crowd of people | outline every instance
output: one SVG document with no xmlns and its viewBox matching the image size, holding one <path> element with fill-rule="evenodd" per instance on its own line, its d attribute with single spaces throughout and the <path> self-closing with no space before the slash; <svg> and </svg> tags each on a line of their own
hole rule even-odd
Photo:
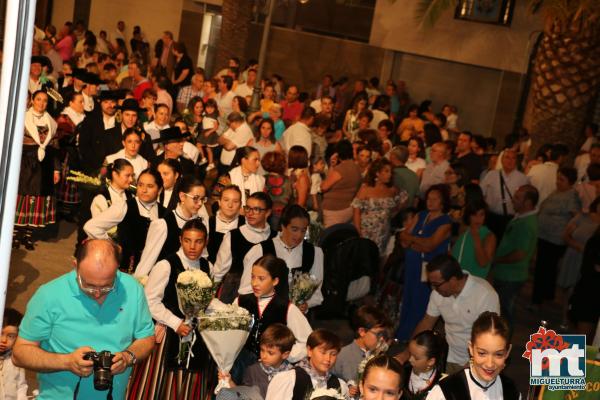
<svg viewBox="0 0 600 400">
<path fill-rule="evenodd" d="M 127 45 L 124 22 L 119 22 L 112 41 L 104 30 L 97 36 L 80 24 L 65 23 L 58 34 L 52 25 L 37 31 L 31 68 L 13 246 L 35 251 L 36 232 L 60 219 L 78 223 L 77 269 L 41 287 L 30 301 L 22 323 L 3 321 L 18 331 L 13 363 L 39 372 L 40 390 L 50 398 L 69 398 L 79 390 L 83 398 L 105 398 L 94 388 L 88 351 L 111 350 L 114 398 L 145 399 L 209 399 L 218 379 L 228 381 L 230 388 L 219 392 L 218 399 L 308 399 L 317 389 L 330 388 L 344 398 L 381 399 L 440 399 L 461 398 L 520 399 L 516 385 L 502 373 L 510 351 L 518 297 L 533 268 L 533 291 L 529 309 L 541 315 L 560 287 L 563 320 L 560 329 L 585 334 L 591 344 L 598 324 L 600 297 L 592 295 L 600 282 L 600 147 L 597 124 L 586 127 L 586 141 L 579 150 L 559 144 L 546 144 L 530 155 L 531 139 L 525 130 L 505 136 L 504 145 L 463 128 L 456 106 L 445 105 L 436 114 L 429 99 L 414 105 L 404 82 L 324 77 L 316 88 L 300 88 L 277 75 L 257 81 L 257 62 L 251 59 L 244 69 L 236 57 L 212 77 L 192 63 L 184 45 L 166 31 L 152 51 L 138 26 Z M 213 280 L 218 300 L 248 308 L 258 323 L 230 373 L 218 371 L 201 337 L 193 345 L 193 361 L 184 366 L 178 356 L 178 342 L 192 331 L 178 305 L 175 285 L 179 272 L 202 269 Z M 342 230 L 373 243 L 375 272 L 351 280 L 344 312 L 349 316 L 356 339 L 344 347 L 335 332 L 311 328 L 326 297 L 324 282 L 338 282 L 327 271 L 332 258 L 322 239 Z M 295 272 L 307 273 L 322 284 L 304 304 L 294 304 L 289 297 L 289 285 Z M 251 108 L 253 91 L 260 92 L 260 102 Z M 435 331 L 442 317 L 444 334 Z M 574 165 L 568 156 L 577 153 Z"/>
</svg>

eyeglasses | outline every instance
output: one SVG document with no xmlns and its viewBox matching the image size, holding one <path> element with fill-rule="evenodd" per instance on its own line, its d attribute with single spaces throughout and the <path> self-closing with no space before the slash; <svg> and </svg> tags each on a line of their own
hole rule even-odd
<svg viewBox="0 0 600 400">
<path fill-rule="evenodd" d="M 191 199 L 195 203 L 204 203 L 207 199 L 207 197 L 198 195 L 194 196 L 190 195 L 191 194 L 184 193 L 185 196 Z"/>
<path fill-rule="evenodd" d="M 436 282 L 430 282 L 430 286 L 434 289 L 437 289 L 442 286 L 447 282 L 447 280 L 443 280 L 443 281 L 438 283 Z"/>
<path fill-rule="evenodd" d="M 255 214 L 257 214 L 266 211 L 266 209 L 265 208 L 255 207 L 244 206 L 243 209 L 245 213 L 249 213 L 251 212 Z"/>
<path fill-rule="evenodd" d="M 93 295 L 97 294 L 104 295 L 109 293 L 114 290 L 115 286 L 114 280 L 113 283 L 110 287 L 91 288 L 87 287 L 86 287 L 80 275 L 78 274 L 77 273 L 77 278 L 78 284 L 81 290 L 87 294 Z"/>
</svg>

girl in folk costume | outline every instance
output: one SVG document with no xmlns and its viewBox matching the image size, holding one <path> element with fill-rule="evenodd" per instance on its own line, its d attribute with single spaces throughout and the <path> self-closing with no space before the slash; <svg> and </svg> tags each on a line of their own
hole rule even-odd
<svg viewBox="0 0 600 400">
<path fill-rule="evenodd" d="M 117 152 L 106 157 L 105 164 L 113 163 L 117 159 L 124 159 L 128 161 L 132 164 L 134 171 L 134 179 L 138 179 L 142 171 L 146 170 L 149 165 L 148 161 L 138 153 L 142 144 L 142 131 L 136 128 L 126 128 L 122 136 L 123 140 L 122 139 L 123 148 Z"/>
<path fill-rule="evenodd" d="M 365 367 L 360 385 L 361 400 L 396 400 L 400 399 L 403 393 L 403 376 L 402 365 L 394 358 L 387 355 L 379 355 L 368 361 Z"/>
<path fill-rule="evenodd" d="M 56 134 L 57 124 L 46 111 L 48 100 L 47 94 L 42 91 L 36 91 L 32 96 L 32 105 L 25 114 L 25 129 L 21 162 L 21 169 L 17 200 L 17 205 L 15 219 L 15 230 L 13 238 L 13 247 L 18 248 L 21 243 L 29 250 L 34 250 L 34 245 L 32 235 L 33 229 L 42 227 L 55 222 L 55 212 L 54 185 L 60 181 L 60 168 L 56 155 L 56 149 L 50 145 Z"/>
<path fill-rule="evenodd" d="M 250 275 L 252 266 L 255 260 L 266 254 L 273 254 L 285 261 L 289 271 L 288 282 L 292 280 L 294 272 L 309 273 L 319 282 L 323 281 L 323 251 L 304 239 L 310 220 L 308 213 L 304 208 L 296 204 L 285 207 L 281 217 L 281 232 L 277 235 L 254 246 L 248 251 L 243 260 L 243 270 L 238 293 L 245 294 L 251 292 Z M 309 308 L 322 304 L 323 298 L 320 285 L 308 301 L 299 307 L 305 313 Z"/>
<path fill-rule="evenodd" d="M 96 239 L 109 239 L 109 231 L 116 227 L 116 239 L 122 250 L 120 267 L 122 271 L 131 273 L 139 261 L 146 241 L 147 232 L 151 222 L 166 215 L 167 210 L 157 202 L 158 195 L 163 185 L 161 176 L 156 170 L 148 169 L 142 171 L 137 181 L 136 196 L 129 199 L 124 203 L 116 203 L 103 212 L 89 220 L 83 227 L 89 237 Z"/>
<path fill-rule="evenodd" d="M 57 119 L 57 136 L 60 147 L 60 159 L 62 163 L 60 184 L 57 193 L 57 200 L 63 213 L 68 221 L 73 221 L 73 215 L 80 203 L 80 197 L 77 183 L 67 180 L 70 169 L 80 170 L 77 146 L 78 129 L 79 125 L 85 118 L 83 98 L 81 93 L 73 92 L 69 94 L 68 105 L 62 112 Z"/>
<path fill-rule="evenodd" d="M 257 361 L 260 354 L 260 337 L 267 327 L 275 323 L 280 323 L 288 326 L 296 338 L 296 342 L 291 350 L 288 361 L 294 363 L 306 357 L 306 341 L 312 330 L 305 316 L 294 304 L 289 301 L 287 275 L 287 268 L 283 260 L 272 255 L 267 255 L 257 259 L 252 268 L 252 293 L 238 296 L 237 301 L 238 305 L 248 310 L 254 317 L 255 322 L 244 348 L 238 357 L 233 372 L 235 381 L 240 382 L 244 369 Z M 235 376 L 238 371 L 240 376 Z"/>
<path fill-rule="evenodd" d="M 133 182 L 134 173 L 133 166 L 126 159 L 117 159 L 113 163 L 108 165 L 106 176 L 110 177 L 108 185 L 102 187 L 99 192 L 92 201 L 90 208 L 92 217 L 97 216 L 114 204 L 123 204 L 133 196 L 129 190 L 130 186 Z"/>
<path fill-rule="evenodd" d="M 220 246 L 226 233 L 241 226 L 245 223 L 245 218 L 239 214 L 241 205 L 241 191 L 237 186 L 233 185 L 223 187 L 218 203 L 219 208 L 216 213 L 209 218 L 209 238 L 207 246 L 209 261 L 214 263 Z"/>
<path fill-rule="evenodd" d="M 143 125 L 144 131 L 150 135 L 153 141 L 160 138 L 160 131 L 169 128 L 170 108 L 165 104 L 159 103 L 161 104 L 155 104 L 154 109 L 154 117 L 153 121 L 144 123 Z M 158 147 L 158 145 L 154 144 L 156 150 Z"/>
<path fill-rule="evenodd" d="M 135 271 L 135 275 L 140 278 L 148 275 L 156 262 L 163 260 L 169 255 L 176 252 L 179 247 L 179 239 L 182 228 L 187 221 L 197 218 L 205 219 L 199 214 L 206 199 L 206 189 L 200 181 L 192 177 L 185 177 L 178 190 L 178 195 L 179 203 L 173 211 L 167 213 L 164 218 L 160 218 L 150 223 L 143 251 L 139 262 Z"/>
<path fill-rule="evenodd" d="M 158 200 L 161 205 L 169 210 L 174 210 L 178 203 L 178 188 L 181 183 L 182 175 L 181 165 L 176 159 L 164 159 L 158 164 L 157 169 L 161 175 L 163 180 L 163 189 L 160 194 Z"/>
<path fill-rule="evenodd" d="M 418 333 L 408 344 L 409 362 L 404 365 L 403 395 L 402 400 L 418 400 L 425 399 L 430 391 L 438 382 L 441 378 L 445 363 L 448 346 L 443 336 L 434 331 L 428 330 Z"/>
<path fill-rule="evenodd" d="M 216 296 L 224 303 L 230 303 L 237 297 L 244 266 L 244 257 L 253 246 L 273 236 L 274 232 L 271 231 L 267 220 L 271 212 L 272 204 L 271 198 L 265 192 L 255 192 L 250 195 L 244 208 L 246 223 L 226 233 L 217 253 L 213 277 L 215 282 L 222 282 Z M 243 293 L 252 293 L 250 290 Z M 252 260 L 254 262 L 260 255 Z"/>
<path fill-rule="evenodd" d="M 280 373 L 274 376 L 269 385 L 265 400 L 277 400 L 281 399 L 302 400 L 307 399 L 314 390 L 324 388 L 337 390 L 344 398 L 348 398 L 348 389 L 346 383 L 331 373 L 341 346 L 341 339 L 334 333 L 324 329 L 317 329 L 311 333 L 307 340 L 307 352 L 308 358 L 298 363 L 294 369 Z"/>
<path fill-rule="evenodd" d="M 158 399 L 165 400 L 210 399 L 216 382 L 216 367 L 199 334 L 191 349 L 193 355 L 188 368 L 178 361 L 180 337 L 186 337 L 193 328 L 184 323 L 184 316 L 179 309 L 175 285 L 179 274 L 184 271 L 199 269 L 210 275 L 211 266 L 207 260 L 201 257 L 207 240 L 207 231 L 200 219 L 193 219 L 184 223 L 179 239 L 180 249 L 155 265 L 151 271 L 145 286 L 145 291 L 150 311 L 157 324 L 157 343 L 155 350 L 147 361 L 136 368 L 131 377 L 127 399 Z"/>
<path fill-rule="evenodd" d="M 228 172 L 232 184 L 237 185 L 240 189 L 242 193 L 242 206 L 245 206 L 248 198 L 252 193 L 258 192 L 262 192 L 265 184 L 265 178 L 257 173 L 260 166 L 260 155 L 257 149 L 248 145 L 237 150 L 236 157 L 233 163 L 234 168 Z"/>
<path fill-rule="evenodd" d="M 520 400 L 521 396 L 513 381 L 501 374 L 511 350 L 509 327 L 505 319 L 493 312 L 486 311 L 481 314 L 473 324 L 471 331 L 471 339 L 468 344 L 471 361 L 469 367 L 443 379 L 428 393 L 427 400 L 461 400 L 478 399 L 499 400 Z"/>
</svg>

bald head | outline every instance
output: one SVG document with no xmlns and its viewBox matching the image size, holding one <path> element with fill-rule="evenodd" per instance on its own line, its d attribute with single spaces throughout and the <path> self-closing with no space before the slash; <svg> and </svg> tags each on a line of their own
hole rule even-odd
<svg viewBox="0 0 600 400">
<path fill-rule="evenodd" d="M 93 239 L 85 242 L 78 253 L 77 262 L 77 266 L 80 267 L 84 264 L 86 265 L 100 267 L 103 269 L 107 269 L 116 270 L 120 261 L 120 252 L 118 246 L 113 241 L 104 239 Z"/>
</svg>

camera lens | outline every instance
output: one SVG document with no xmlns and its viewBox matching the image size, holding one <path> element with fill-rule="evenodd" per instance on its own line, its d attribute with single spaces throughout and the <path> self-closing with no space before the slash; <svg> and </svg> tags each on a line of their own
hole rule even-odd
<svg viewBox="0 0 600 400">
<path fill-rule="evenodd" d="M 97 369 L 94 373 L 94 388 L 99 391 L 103 391 L 109 389 L 112 383 L 112 376 L 110 370 L 102 369 Z"/>
</svg>

